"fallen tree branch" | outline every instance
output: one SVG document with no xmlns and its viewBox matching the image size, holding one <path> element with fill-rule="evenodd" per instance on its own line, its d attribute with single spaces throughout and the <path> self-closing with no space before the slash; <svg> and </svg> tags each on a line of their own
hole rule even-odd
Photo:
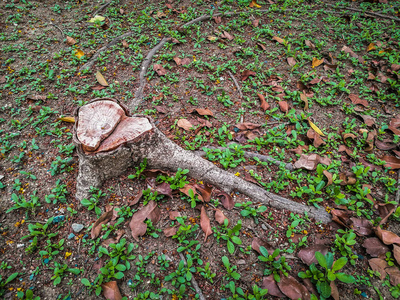
<svg viewBox="0 0 400 300">
<path fill-rule="evenodd" d="M 385 15 L 378 13 L 363 11 L 364 10 L 348 7 L 343 7 L 339 6 L 337 7 L 333 5 L 329 4 L 325 4 L 328 6 L 337 9 L 341 9 L 354 11 L 363 13 L 368 15 L 382 18 L 387 19 L 389 19 L 395 21 L 400 22 L 400 19 L 398 18 Z"/>
<path fill-rule="evenodd" d="M 104 9 L 111 4 L 111 0 L 110 2 L 108 2 L 99 7 L 99 9 L 97 9 L 93 14 L 92 12 L 92 16 L 95 16 Z"/>
<path fill-rule="evenodd" d="M 205 300 L 204 296 L 193 274 L 192 273 L 191 283 L 199 297 L 200 300 Z M 187 264 L 186 260 L 184 256 L 180 251 L 179 254 L 179 255 L 182 261 L 184 262 L 185 266 L 187 266 Z"/>
<path fill-rule="evenodd" d="M 280 166 L 283 162 L 276 159 L 270 156 L 264 155 L 257 153 L 246 151 L 244 151 L 244 157 L 251 159 L 252 158 L 257 157 L 260 161 L 265 162 L 269 162 L 275 165 Z M 207 146 L 206 148 L 213 150 L 219 150 L 223 151 L 231 148 L 225 147 L 219 147 Z M 293 164 L 289 163 L 285 164 L 285 168 L 291 171 L 294 170 Z M 195 154 L 199 156 L 203 156 L 207 153 L 204 151 L 200 150 L 198 151 L 194 151 Z"/>
<path fill-rule="evenodd" d="M 95 62 L 95 60 L 99 57 L 102 52 L 111 47 L 115 45 L 122 39 L 132 35 L 134 33 L 130 31 L 122 35 L 115 38 L 109 43 L 98 50 L 96 52 L 79 70 L 82 70 L 91 68 Z"/>
<path fill-rule="evenodd" d="M 164 37 L 160 42 L 160 43 L 155 46 L 147 55 L 145 59 L 143 60 L 139 77 L 139 87 L 135 94 L 135 98 L 133 99 L 129 105 L 129 109 L 132 111 L 135 111 L 140 103 L 142 101 L 144 88 L 146 84 L 146 81 L 145 76 L 150 65 L 153 57 L 158 50 L 164 46 L 164 44 L 170 40 L 170 38 L 166 38 Z"/>
</svg>

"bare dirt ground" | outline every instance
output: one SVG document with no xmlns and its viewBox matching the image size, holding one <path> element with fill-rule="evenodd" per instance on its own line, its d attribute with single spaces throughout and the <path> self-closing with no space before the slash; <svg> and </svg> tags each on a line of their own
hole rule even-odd
<svg viewBox="0 0 400 300">
<path fill-rule="evenodd" d="M 400 116 L 400 22 L 400 1 L 225 1 L 215 2 L 199 0 L 163 1 L 103 1 L 49 1 L 7 0 L 0 3 L 0 297 L 6 299 L 171 299 L 326 299 L 394 299 L 400 297 L 400 237 L 399 222 Z M 72 135 L 74 109 L 95 98 L 110 97 L 129 105 L 139 86 L 139 74 L 144 56 L 165 37 L 173 38 L 153 56 L 146 76 L 145 97 L 135 112 L 151 116 L 157 127 L 169 138 L 188 151 L 201 151 L 204 158 L 212 161 L 219 167 L 281 196 L 303 204 L 324 208 L 334 216 L 330 224 L 322 224 L 308 217 L 268 207 L 236 192 L 226 196 L 214 188 L 203 192 L 201 178 L 188 178 L 183 174 L 131 169 L 122 176 L 109 180 L 82 204 L 75 197 L 78 161 Z M 147 233 L 135 240 L 132 235 L 131 218 L 154 200 L 160 209 L 158 222 L 147 221 Z M 244 151 L 271 156 L 281 165 L 245 157 Z M 133 33 L 102 52 L 98 50 L 126 32 Z M 115 212 L 102 226 L 94 222 L 108 211 Z M 186 27 L 182 25 L 205 14 L 213 17 Z M 337 268 L 346 275 L 332 275 L 330 252 Z M 217 223 L 222 213 L 229 221 L 229 225 Z M 304 279 L 307 270 L 316 272 L 316 277 Z M 98 53 L 89 69 L 81 68 Z M 160 188 L 161 183 L 168 186 L 168 194 Z M 284 167 L 287 163 L 294 164 L 294 171 Z M 326 258 L 329 271 L 323 271 Z M 192 276 L 199 286 L 195 290 Z M 184 266 L 182 256 L 190 265 Z"/>
</svg>

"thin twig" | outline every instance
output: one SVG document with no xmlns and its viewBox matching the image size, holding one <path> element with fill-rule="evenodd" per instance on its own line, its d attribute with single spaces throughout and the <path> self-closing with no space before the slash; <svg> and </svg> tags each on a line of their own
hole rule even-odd
<svg viewBox="0 0 400 300">
<path fill-rule="evenodd" d="M 65 34 L 61 29 L 60 27 L 59 27 L 55 24 L 51 22 L 50 21 L 50 25 L 54 26 L 55 27 L 61 32 L 62 36 L 65 36 Z"/>
<path fill-rule="evenodd" d="M 97 58 L 101 53 L 112 46 L 116 45 L 120 40 L 127 37 L 132 35 L 134 33 L 130 31 L 122 35 L 115 38 L 109 43 L 98 50 L 96 52 L 81 68 L 80 66 L 80 70 L 88 69 L 91 68 Z"/>
<path fill-rule="evenodd" d="M 237 81 L 233 75 L 229 70 L 228 73 L 234 82 L 235 85 L 241 98 L 243 99 L 243 95 L 240 87 Z"/>
<path fill-rule="evenodd" d="M 194 288 L 197 294 L 199 295 L 199 299 L 201 300 L 205 300 L 205 299 L 201 290 L 199 287 L 197 282 L 193 274 L 191 280 L 192 285 Z M 179 254 L 182 261 L 183 261 L 186 267 L 187 264 L 186 260 L 185 258 L 181 252 Z"/>
<path fill-rule="evenodd" d="M 399 203 L 400 195 L 400 170 L 399 168 L 397 175 L 398 173 L 397 189 L 395 200 L 398 204 Z"/>
<path fill-rule="evenodd" d="M 359 9 L 348 7 L 343 7 L 339 6 L 337 7 L 333 5 L 329 4 L 325 4 L 328 6 L 337 9 L 342 9 L 354 11 L 363 13 L 367 15 L 378 17 L 386 19 L 389 19 L 395 21 L 400 22 L 400 19 L 398 18 L 385 15 L 378 13 L 370 12 Z"/>
<path fill-rule="evenodd" d="M 98 9 L 93 13 L 92 12 L 92 16 L 95 16 L 105 8 L 112 3 L 110 2 L 112 1 L 108 2 L 104 4 Z"/>
<path fill-rule="evenodd" d="M 145 59 L 143 60 L 139 77 L 139 82 L 140 84 L 138 89 L 135 94 L 135 97 L 129 105 L 129 109 L 132 111 L 136 110 L 141 101 L 142 101 L 144 88 L 146 84 L 145 74 L 146 76 L 146 74 L 153 57 L 158 50 L 163 47 L 166 42 L 170 41 L 170 38 L 166 38 L 164 37 L 147 55 Z"/>
</svg>

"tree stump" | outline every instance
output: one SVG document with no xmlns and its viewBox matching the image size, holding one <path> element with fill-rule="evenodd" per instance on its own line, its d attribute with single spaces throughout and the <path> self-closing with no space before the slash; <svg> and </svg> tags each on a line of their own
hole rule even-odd
<svg viewBox="0 0 400 300">
<path fill-rule="evenodd" d="M 307 206 L 287 199 L 271 193 L 226 171 L 221 170 L 212 163 L 199 157 L 193 153 L 183 149 L 171 141 L 160 131 L 156 128 L 150 117 L 137 115 L 131 116 L 127 108 L 116 100 L 109 98 L 102 98 L 93 100 L 75 111 L 74 140 L 79 158 L 79 172 L 77 180 L 77 192 L 75 197 L 79 200 L 89 197 L 90 187 L 100 188 L 104 180 L 121 175 L 130 167 L 137 165 L 147 157 L 148 168 L 165 169 L 176 172 L 178 168 L 189 170 L 189 176 L 215 186 L 219 189 L 229 193 L 235 190 L 257 201 L 279 209 L 286 209 L 295 213 L 303 214 L 307 211 L 309 216 L 325 223 L 331 222 L 331 216 L 325 210 Z"/>
</svg>

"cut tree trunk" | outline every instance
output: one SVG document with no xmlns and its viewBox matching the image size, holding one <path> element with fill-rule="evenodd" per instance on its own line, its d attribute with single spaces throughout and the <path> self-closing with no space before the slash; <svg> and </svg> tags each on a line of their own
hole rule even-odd
<svg viewBox="0 0 400 300">
<path fill-rule="evenodd" d="M 141 115 L 130 116 L 127 108 L 116 100 L 108 98 L 94 99 L 89 103 L 77 109 L 75 113 L 74 138 L 79 158 L 79 172 L 77 180 L 77 191 L 76 196 L 78 200 L 89 197 L 90 187 L 100 188 L 105 179 L 118 176 L 123 173 L 130 167 L 137 165 L 146 158 L 148 167 L 158 169 L 165 169 L 176 172 L 178 168 L 190 170 L 187 175 L 215 186 L 219 189 L 229 193 L 235 190 L 257 201 L 279 209 L 285 209 L 297 213 L 303 214 L 307 211 L 309 216 L 325 223 L 331 221 L 330 215 L 323 208 L 319 209 L 301 204 L 273 194 L 228 172 L 222 170 L 210 162 L 199 157 L 193 153 L 183 149 L 171 141 L 159 130 L 155 126 L 150 117 Z"/>
</svg>

